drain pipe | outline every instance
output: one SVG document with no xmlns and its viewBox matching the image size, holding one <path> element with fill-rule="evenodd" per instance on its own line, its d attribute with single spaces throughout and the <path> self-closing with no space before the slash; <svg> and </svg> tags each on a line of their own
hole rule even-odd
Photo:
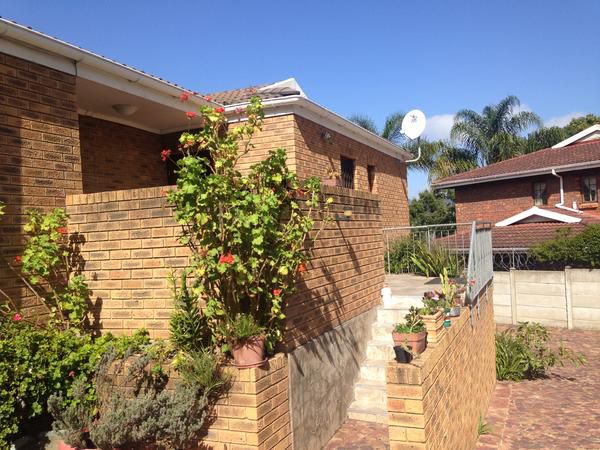
<svg viewBox="0 0 600 450">
<path fill-rule="evenodd" d="M 560 203 L 553 205 L 557 208 L 580 214 L 583 212 L 580 210 L 564 206 L 564 195 L 563 182 L 563 178 L 560 174 L 559 176 L 554 168 L 551 171 L 552 175 L 558 178 L 559 178 L 560 188 Z"/>
</svg>

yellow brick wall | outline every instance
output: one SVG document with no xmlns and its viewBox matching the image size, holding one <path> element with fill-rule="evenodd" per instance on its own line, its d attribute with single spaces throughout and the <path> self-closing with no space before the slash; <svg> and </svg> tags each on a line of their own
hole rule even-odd
<svg viewBox="0 0 600 450">
<path fill-rule="evenodd" d="M 387 394 L 390 449 L 469 450 L 475 447 L 479 419 L 484 417 L 495 385 L 495 329 L 492 285 L 480 296 L 480 307 L 473 310 L 474 316 L 471 324 L 468 308 L 463 308 L 461 316 L 452 320 L 452 325 L 437 344 L 428 346 L 427 350 L 410 364 L 402 364 L 390 361 L 387 368 Z"/>
<path fill-rule="evenodd" d="M 82 192 L 82 180 L 75 77 L 23 59 L 0 53 L 0 156 L 0 201 L 6 204 L 5 215 L 0 221 L 0 285 L 16 302 L 21 312 L 27 315 L 34 315 L 45 311 L 38 302 L 21 284 L 5 263 L 22 252 L 24 237 L 23 225 L 26 220 L 26 211 L 34 207 L 45 211 L 64 206 L 65 195 Z"/>
<path fill-rule="evenodd" d="M 355 160 L 355 189 L 359 191 L 369 191 L 367 172 L 367 165 L 375 166 L 375 179 L 373 193 L 377 194 L 381 202 L 382 222 L 383 227 L 405 226 L 409 224 L 406 164 L 394 158 L 336 132 L 308 119 L 295 115 L 295 157 L 296 171 L 301 179 L 310 176 L 316 176 L 322 179 L 326 178 L 327 169 L 331 167 L 340 172 L 340 156 L 344 156 Z M 327 131 L 331 136 L 331 141 L 327 142 L 321 137 Z"/>
<path fill-rule="evenodd" d="M 167 277 L 171 270 L 186 267 L 189 251 L 176 240 L 181 228 L 173 221 L 172 210 L 167 204 L 165 194 L 169 187 L 150 188 L 77 195 L 67 197 L 67 211 L 70 216 L 69 233 L 80 232 L 86 240 L 81 253 L 86 262 L 85 273 L 92 291 L 95 324 L 99 329 L 120 334 L 129 334 L 141 327 L 147 328 L 153 337 L 168 337 L 168 326 L 172 303 Z M 298 285 L 298 293 L 288 299 L 286 332 L 284 347 L 289 350 L 310 340 L 373 307 L 378 301 L 384 275 L 382 253 L 381 214 L 377 197 L 373 194 L 328 186 L 326 193 L 334 198 L 331 213 L 338 216 L 348 209 L 353 211 L 352 221 L 333 221 L 320 233 L 310 262 Z"/>
</svg>

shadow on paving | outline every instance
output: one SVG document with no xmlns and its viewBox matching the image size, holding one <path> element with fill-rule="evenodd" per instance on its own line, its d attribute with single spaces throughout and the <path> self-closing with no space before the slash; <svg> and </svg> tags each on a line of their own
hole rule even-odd
<svg viewBox="0 0 600 450">
<path fill-rule="evenodd" d="M 569 366 L 550 369 L 548 378 L 538 380 L 518 382 L 498 382 L 485 420 L 491 428 L 491 434 L 481 436 L 477 448 L 478 450 L 565 449 L 600 449 L 600 330 L 570 330 L 550 328 L 553 343 L 557 343 L 562 339 L 566 346 L 574 350 L 583 352 L 587 359 L 587 365 L 580 367 Z"/>
</svg>

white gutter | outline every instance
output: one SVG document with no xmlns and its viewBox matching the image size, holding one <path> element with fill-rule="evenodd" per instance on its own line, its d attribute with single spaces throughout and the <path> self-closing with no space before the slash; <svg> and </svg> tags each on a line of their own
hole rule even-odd
<svg viewBox="0 0 600 450">
<path fill-rule="evenodd" d="M 404 162 L 412 157 L 409 152 L 387 140 L 369 131 L 315 102 L 301 95 L 290 96 L 263 100 L 262 104 L 265 111 L 265 117 L 272 117 L 291 114 L 296 114 L 316 122 L 325 127 L 371 147 Z M 244 120 L 244 117 L 236 113 L 236 109 L 245 107 L 249 102 L 244 102 L 239 104 L 227 105 L 225 113 L 234 120 Z"/>
<path fill-rule="evenodd" d="M 443 182 L 437 183 L 435 182 L 431 185 L 436 189 L 442 189 L 458 187 L 484 183 L 495 181 L 499 181 L 540 175 L 547 175 L 549 167 L 539 169 L 515 172 L 510 173 L 472 178 L 454 181 Z M 592 161 L 584 162 L 555 167 L 563 172 L 589 168 L 596 168 L 600 167 L 600 160 L 594 160 Z"/>
<path fill-rule="evenodd" d="M 192 94 L 187 90 L 174 84 L 81 48 L 2 18 L 0 20 L 0 49 L 8 52 L 18 57 L 30 57 L 36 50 L 48 53 L 39 55 L 40 63 L 74 75 L 82 76 L 77 69 L 79 65 L 84 65 L 96 71 L 100 71 L 120 79 L 124 79 L 131 84 L 137 84 L 153 91 L 172 97 L 176 100 L 183 92 L 187 92 L 191 103 L 196 105 L 207 104 L 219 105 L 214 102 L 209 102 L 199 95 Z M 58 56 L 65 59 L 52 61 L 51 56 Z M 22 47 L 18 44 L 24 44 L 33 48 Z M 66 63 L 71 62 L 70 68 Z M 98 81 L 96 76 L 93 81 Z"/>
<path fill-rule="evenodd" d="M 564 196 L 563 181 L 563 177 L 560 175 L 558 175 L 555 169 L 552 169 L 551 172 L 555 177 L 559 178 L 560 186 L 560 203 L 554 205 L 555 207 L 580 214 L 582 213 L 582 211 L 564 206 Z"/>
</svg>

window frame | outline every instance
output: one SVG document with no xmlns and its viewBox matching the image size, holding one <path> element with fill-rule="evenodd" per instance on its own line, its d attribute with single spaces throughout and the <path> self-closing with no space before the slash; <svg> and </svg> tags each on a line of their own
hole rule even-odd
<svg viewBox="0 0 600 450">
<path fill-rule="evenodd" d="M 532 192 L 533 202 L 534 206 L 548 206 L 548 187 L 546 181 L 536 181 L 532 183 Z M 538 190 L 537 187 L 537 186 L 543 185 L 543 190 Z M 538 199 L 538 193 L 542 195 Z"/>
<path fill-rule="evenodd" d="M 367 177 L 369 192 L 373 193 L 375 192 L 375 188 L 376 174 L 377 174 L 375 165 L 367 165 Z"/>
<path fill-rule="evenodd" d="M 582 199 L 583 203 L 598 203 L 598 192 L 597 177 L 594 175 L 585 175 L 587 176 L 582 176 L 581 181 L 581 191 Z M 586 180 L 593 180 L 593 188 L 586 186 Z M 590 199 L 586 199 L 586 189 L 590 195 Z"/>
<path fill-rule="evenodd" d="M 355 183 L 356 163 L 355 159 L 342 155 L 340 155 L 340 179 L 342 187 L 355 190 Z M 352 169 L 350 174 L 345 172 L 345 160 L 349 164 L 351 164 Z"/>
</svg>

